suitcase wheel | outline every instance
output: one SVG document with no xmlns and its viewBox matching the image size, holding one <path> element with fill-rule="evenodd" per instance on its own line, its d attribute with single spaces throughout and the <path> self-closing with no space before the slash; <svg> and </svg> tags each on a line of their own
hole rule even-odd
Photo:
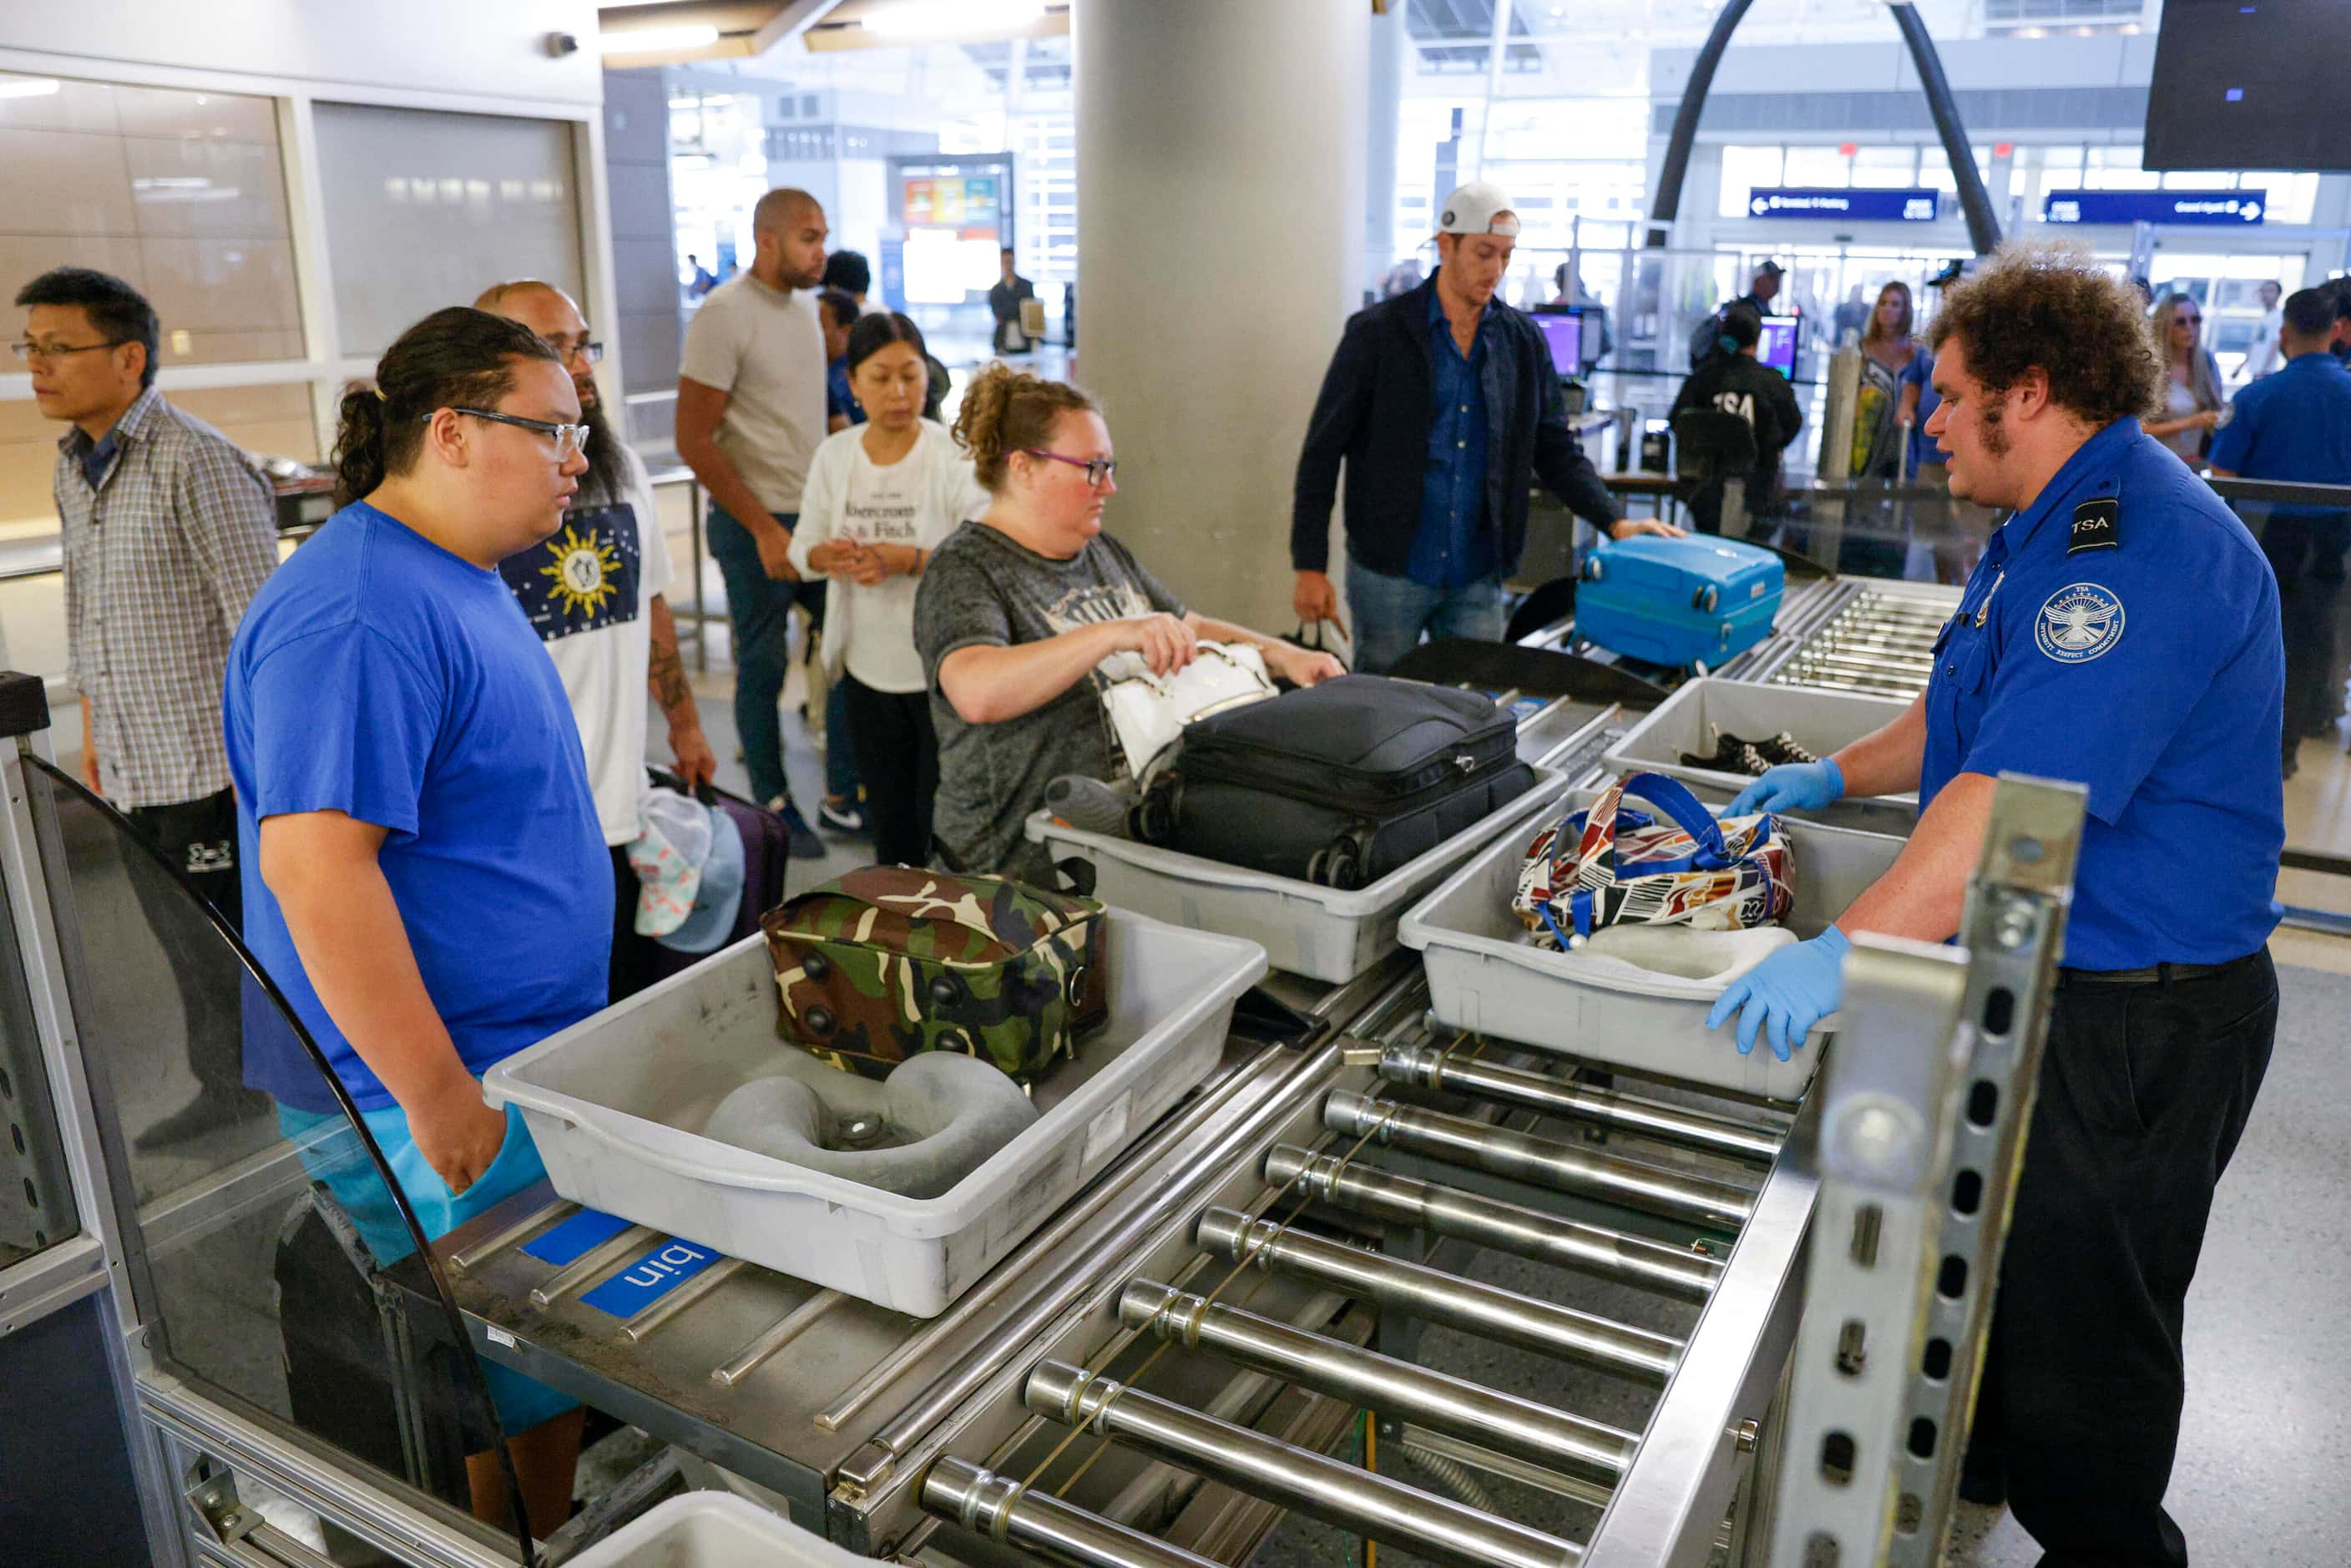
<svg viewBox="0 0 2351 1568">
<path fill-rule="evenodd" d="M 1148 790 L 1133 809 L 1132 830 L 1134 837 L 1142 842 L 1155 845 L 1171 845 L 1176 839 L 1178 802 L 1175 788 L 1154 788 Z"/>
<path fill-rule="evenodd" d="M 1587 556 L 1583 564 L 1582 574 L 1583 580 L 1590 582 L 1597 582 L 1602 580 L 1604 571 L 1604 562 L 1596 555 Z"/>
<path fill-rule="evenodd" d="M 1713 613 L 1719 602 L 1718 586 L 1709 583 L 1698 590 L 1693 597 L 1693 607 L 1705 613 Z"/>
<path fill-rule="evenodd" d="M 1363 850 L 1353 833 L 1342 834 L 1330 844 L 1315 852 L 1308 864 L 1308 881 L 1341 890 L 1353 890 L 1360 885 L 1364 861 Z"/>
</svg>

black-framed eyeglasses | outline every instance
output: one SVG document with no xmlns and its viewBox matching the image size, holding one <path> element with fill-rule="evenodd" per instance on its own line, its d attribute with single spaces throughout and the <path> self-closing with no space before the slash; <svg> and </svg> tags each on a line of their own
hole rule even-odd
<svg viewBox="0 0 2351 1568">
<path fill-rule="evenodd" d="M 451 412 L 491 422 L 507 424 L 536 432 L 552 439 L 555 444 L 555 456 L 559 463 L 576 454 L 583 453 L 590 428 L 586 423 L 560 423 L 540 421 L 498 412 L 451 405 Z M 423 417 L 428 423 L 434 415 L 428 414 Z"/>
<path fill-rule="evenodd" d="M 13 357 L 19 362 L 28 362 L 35 360 L 52 361 L 69 355 L 108 349 L 120 345 L 128 340 L 111 340 L 97 343 L 78 345 L 43 344 L 28 340 L 14 341 L 10 346 Z"/>
<path fill-rule="evenodd" d="M 1117 465 L 1115 459 L 1106 458 L 1081 460 L 1042 449 L 1018 449 L 1030 455 L 1049 459 L 1084 469 L 1089 486 L 1099 488 L 1105 483 L 1113 480 Z"/>
<path fill-rule="evenodd" d="M 600 363 L 605 352 L 605 345 L 599 340 L 583 338 L 577 340 L 556 338 L 543 339 L 557 353 L 561 360 L 567 362 L 576 356 L 583 358 L 590 364 Z"/>
</svg>

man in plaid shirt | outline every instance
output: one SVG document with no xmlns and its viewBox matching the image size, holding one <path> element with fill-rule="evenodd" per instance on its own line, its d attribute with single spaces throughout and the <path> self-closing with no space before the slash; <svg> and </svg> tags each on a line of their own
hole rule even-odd
<svg viewBox="0 0 2351 1568">
<path fill-rule="evenodd" d="M 124 281 L 93 270 L 64 267 L 37 277 L 15 297 L 28 314 L 16 357 L 27 363 L 40 413 L 72 425 L 61 441 L 52 488 L 63 528 L 70 678 L 83 700 L 82 775 L 235 926 L 241 923 L 235 809 L 221 723 L 223 675 L 231 639 L 246 605 L 277 562 L 272 489 L 235 445 L 211 426 L 172 407 L 153 386 L 160 326 L 152 307 Z M 149 1128 L 136 1142 L 151 1149 L 246 1115 L 266 1103 L 241 1088 L 236 981 L 165 874 L 132 856 L 129 875 L 178 979 L 197 1099 Z"/>
</svg>

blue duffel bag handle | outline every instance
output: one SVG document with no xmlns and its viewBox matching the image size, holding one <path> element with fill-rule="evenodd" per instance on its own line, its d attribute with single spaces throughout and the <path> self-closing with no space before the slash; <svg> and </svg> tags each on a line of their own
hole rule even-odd
<svg viewBox="0 0 2351 1568">
<path fill-rule="evenodd" d="M 1719 819 L 1682 783 L 1665 775 L 1646 771 L 1630 775 L 1613 786 L 1622 796 L 1635 796 L 1660 809 L 1672 822 L 1693 840 L 1697 851 L 1685 862 L 1641 864 L 1634 874 L 1651 874 L 1682 869 L 1723 870 L 1736 863 L 1724 838 Z M 1621 871 L 1615 862 L 1615 838 L 1624 814 L 1620 810 L 1604 830 L 1601 861 L 1613 876 Z M 1755 847 L 1768 841 L 1768 834 Z"/>
<path fill-rule="evenodd" d="M 1662 874 L 1683 871 L 1718 871 L 1729 869 L 1745 857 L 1731 854 L 1717 817 L 1681 782 L 1658 773 L 1645 771 L 1630 775 L 1609 786 L 1594 807 L 1614 798 L 1617 804 L 1604 830 L 1597 860 L 1612 882 L 1629 876 Z M 1616 861 L 1616 836 L 1621 828 L 1645 828 L 1652 821 L 1643 813 L 1625 810 L 1621 801 L 1635 795 L 1656 807 L 1694 842 L 1694 852 L 1683 859 L 1621 867 Z M 1565 881 L 1558 874 L 1562 860 L 1581 862 L 1583 832 L 1574 830 L 1579 821 L 1589 823 L 1590 811 L 1569 812 L 1552 834 L 1551 885 L 1558 889 Z M 1591 936 L 1593 913 L 1590 890 L 1578 887 L 1568 901 L 1578 937 Z M 1771 820 L 1767 816 L 1749 852 L 1760 849 L 1771 841 Z M 1554 925 L 1552 933 L 1566 942 Z"/>
</svg>

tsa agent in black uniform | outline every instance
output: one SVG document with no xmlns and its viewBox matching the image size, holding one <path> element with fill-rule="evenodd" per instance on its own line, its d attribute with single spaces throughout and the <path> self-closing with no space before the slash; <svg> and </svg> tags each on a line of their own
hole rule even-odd
<svg viewBox="0 0 2351 1568">
<path fill-rule="evenodd" d="M 1757 355 L 1761 322 L 1759 313 L 1739 304 L 1723 312 L 1719 341 L 1726 350 L 1704 361 L 1685 382 L 1670 411 L 1673 417 L 1695 409 L 1733 413 L 1748 423 L 1755 437 L 1757 460 L 1747 478 L 1746 507 L 1750 517 L 1769 517 L 1778 512 L 1782 454 L 1802 428 L 1802 412 L 1787 378 L 1760 362 Z M 1687 503 L 1700 532 L 1719 534 L 1723 486 L 1718 481 L 1698 487 Z"/>
<path fill-rule="evenodd" d="M 1821 805 L 1844 794 L 1919 789 L 1922 817 L 1896 864 L 1823 936 L 1781 950 L 1726 992 L 1710 1022 L 1739 1010 L 1742 1051 L 1762 1027 L 1780 1053 L 1837 1004 L 1848 930 L 1938 940 L 1954 935 L 1999 773 L 2011 771 L 2084 783 L 2089 796 L 2064 950 L 1960 1494 L 2008 1503 L 2044 1551 L 2043 1568 L 2188 1563 L 2182 1532 L 2163 1509 L 2185 1395 L 2181 1318 L 2218 1180 L 2241 1135 L 2273 1048 L 2278 988 L 2265 945 L 2279 915 L 2273 894 L 2284 824 L 2275 762 L 2284 685 L 2277 589 L 2266 559 L 2235 516 L 2134 417 L 2158 399 L 2160 374 L 2132 290 L 2064 254 L 2006 254 L 1950 292 L 1935 329 L 1938 407 L 1928 431 L 1949 458 L 1953 496 L 2016 513 L 1991 538 L 1941 637 L 1928 689 L 1900 719 L 1820 763 L 1775 769 L 1743 792 L 1733 811 Z"/>
</svg>

